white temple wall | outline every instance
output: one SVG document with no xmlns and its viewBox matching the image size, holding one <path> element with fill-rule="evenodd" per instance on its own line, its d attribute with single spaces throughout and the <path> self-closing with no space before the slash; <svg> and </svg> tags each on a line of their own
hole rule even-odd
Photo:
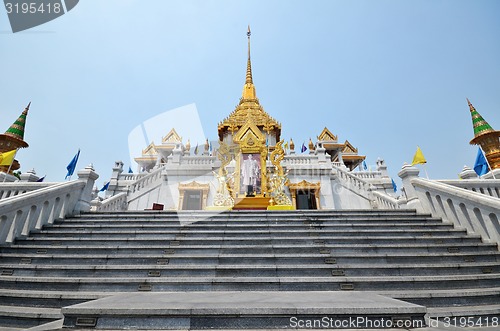
<svg viewBox="0 0 500 331">
<path fill-rule="evenodd" d="M 331 182 L 332 192 L 334 203 L 334 209 L 340 210 L 355 209 L 372 209 L 370 201 L 366 198 L 362 196 L 345 186 L 341 184 L 341 182 L 336 179 L 332 179 Z"/>
</svg>

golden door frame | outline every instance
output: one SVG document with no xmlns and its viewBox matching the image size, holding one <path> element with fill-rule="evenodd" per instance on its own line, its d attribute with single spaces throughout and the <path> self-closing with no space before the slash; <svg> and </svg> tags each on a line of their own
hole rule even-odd
<svg viewBox="0 0 500 331">
<path fill-rule="evenodd" d="M 316 206 L 318 210 L 321 209 L 320 200 L 320 189 L 321 187 L 320 182 L 314 183 L 309 182 L 305 180 L 300 181 L 302 182 L 294 183 L 289 183 L 288 185 L 292 198 L 292 203 L 295 208 L 297 207 L 296 204 L 297 191 L 304 190 L 314 190 L 314 193 L 316 202 Z"/>
<path fill-rule="evenodd" d="M 178 210 L 182 210 L 184 202 L 184 196 L 186 191 L 202 191 L 202 197 L 201 201 L 202 203 L 201 210 L 205 210 L 207 202 L 208 194 L 210 188 L 210 184 L 202 184 L 195 181 L 193 181 L 189 183 L 179 183 L 178 189 L 179 191 L 179 201 Z"/>
</svg>

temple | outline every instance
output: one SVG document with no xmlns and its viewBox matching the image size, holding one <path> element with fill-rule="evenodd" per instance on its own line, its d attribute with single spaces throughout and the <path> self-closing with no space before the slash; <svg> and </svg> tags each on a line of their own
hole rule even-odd
<svg viewBox="0 0 500 331">
<path fill-rule="evenodd" d="M 253 79 L 250 45 L 251 32 L 248 28 L 248 53 L 245 78 L 241 97 L 235 109 L 217 125 L 218 142 L 214 142 L 212 152 L 208 141 L 193 152 L 189 138 L 184 144 L 181 133 L 172 128 L 165 135 L 160 144 L 152 143 L 143 149 L 142 154 L 134 158 L 142 171 L 136 174 L 123 174 L 122 162 L 117 162 L 109 186 L 108 197 L 127 191 L 128 210 L 142 210 L 160 205 L 167 210 L 198 210 L 223 208 L 230 209 L 266 209 L 270 206 L 284 204 L 286 199 L 290 200 L 285 209 L 334 209 L 371 208 L 370 197 L 351 185 L 352 177 L 363 181 L 366 185 L 386 194 L 393 195 L 393 188 L 383 160 L 378 160 L 376 171 L 355 171 L 366 158 L 346 139 L 343 143 L 326 126 L 321 132 L 311 133 L 315 140 L 309 139 L 306 153 L 296 152 L 293 140 L 281 141 L 281 123 L 265 111 L 258 98 Z M 271 159 L 273 154 L 278 158 L 280 151 L 283 155 L 278 165 L 283 171 L 283 192 L 272 192 L 272 178 L 276 169 Z M 136 181 L 147 183 L 138 190 Z M 280 202 L 273 198 L 275 194 L 281 195 Z M 221 191 L 227 192 L 225 196 L 220 196 Z M 226 181 L 220 185 L 220 178 Z M 228 189 L 221 190 L 221 185 Z M 280 150 L 275 150 L 279 144 Z"/>
<path fill-rule="evenodd" d="M 249 28 L 246 73 L 241 97 L 235 109 L 217 125 L 217 141 L 206 141 L 192 149 L 189 134 L 169 122 L 161 139 L 146 142 L 140 155 L 134 155 L 139 171 L 124 171 L 122 161 L 116 161 L 104 197 L 95 185 L 99 176 L 90 164 L 76 173 L 77 179 L 56 183 L 42 182 L 34 171 L 19 174 L 20 165 L 11 152 L 29 145 L 24 140 L 25 123 L 30 104 L 0 140 L 0 330 L 216 330 L 272 330 L 315 328 L 338 329 L 447 330 L 451 321 L 486 331 L 497 329 L 500 318 L 500 156 L 499 131 L 495 131 L 467 99 L 475 135 L 470 144 L 478 145 L 485 158 L 480 171 L 465 166 L 459 174 L 460 179 L 432 180 L 419 177 L 419 168 L 404 163 L 398 174 L 402 182 L 401 194 L 397 195 L 383 159 L 377 160 L 376 169 L 364 165 L 365 158 L 348 139 L 342 140 L 327 127 L 311 133 L 310 140 L 297 149 L 293 140 L 281 138 L 282 124 L 265 111 L 257 97 L 252 70 Z M 337 321 L 361 320 L 361 324 L 308 326 L 297 321 L 319 321 L 318 316 Z"/>
</svg>

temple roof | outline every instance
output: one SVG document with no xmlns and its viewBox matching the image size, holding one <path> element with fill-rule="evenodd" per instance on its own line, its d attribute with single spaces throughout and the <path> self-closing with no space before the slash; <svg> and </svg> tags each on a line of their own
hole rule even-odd
<svg viewBox="0 0 500 331">
<path fill-rule="evenodd" d="M 234 132 L 238 130 L 246 123 L 249 118 L 259 127 L 268 132 L 276 132 L 277 141 L 279 139 L 281 128 L 281 124 L 264 111 L 256 95 L 256 90 L 253 82 L 250 52 L 250 38 L 251 32 L 249 27 L 247 34 L 248 38 L 248 54 L 246 76 L 241 99 L 233 112 L 229 116 L 219 123 L 218 128 L 219 139 L 222 140 L 224 135 L 227 131 Z"/>
</svg>

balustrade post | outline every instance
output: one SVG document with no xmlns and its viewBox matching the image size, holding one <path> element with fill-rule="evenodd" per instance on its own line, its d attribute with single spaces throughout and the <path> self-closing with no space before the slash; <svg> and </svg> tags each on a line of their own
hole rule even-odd
<svg viewBox="0 0 500 331">
<path fill-rule="evenodd" d="M 82 190 L 78 201 L 77 202 L 73 211 L 73 214 L 79 214 L 83 212 L 87 212 L 91 210 L 92 191 L 95 181 L 99 176 L 94 170 L 92 165 L 90 165 L 77 173 L 80 180 L 86 181 L 86 185 Z"/>
<path fill-rule="evenodd" d="M 123 170 L 124 163 L 121 161 L 115 161 L 115 165 L 112 169 L 112 174 L 110 179 L 110 183 L 106 192 L 106 197 L 112 196 L 115 194 L 118 187 L 119 181 L 119 177 Z"/>
<path fill-rule="evenodd" d="M 418 178 L 419 172 L 417 168 L 412 166 L 405 163 L 402 168 L 398 175 L 402 180 L 407 202 L 407 207 L 416 209 L 419 212 L 424 212 L 424 209 L 419 199 L 416 191 L 411 181 L 413 179 Z"/>
</svg>

